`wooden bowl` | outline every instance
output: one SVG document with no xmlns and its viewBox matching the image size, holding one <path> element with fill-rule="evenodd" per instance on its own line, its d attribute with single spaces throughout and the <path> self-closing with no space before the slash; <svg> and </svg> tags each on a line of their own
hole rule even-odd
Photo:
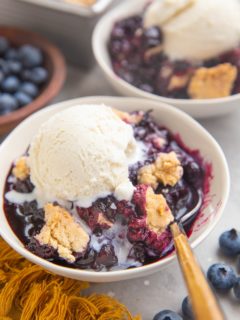
<svg viewBox="0 0 240 320">
<path fill-rule="evenodd" d="M 59 92 L 62 87 L 66 77 L 66 66 L 64 58 L 59 49 L 43 37 L 35 33 L 17 28 L 5 26 L 0 26 L 0 36 L 6 37 L 12 45 L 18 47 L 24 44 L 30 44 L 34 45 L 42 50 L 44 57 L 44 67 L 48 70 L 49 78 L 47 82 L 41 90 L 39 95 L 29 104 L 17 110 L 5 115 L 0 116 L 0 135 L 6 133 L 15 127 L 21 121 L 32 113 L 42 108 L 48 104 Z"/>
</svg>

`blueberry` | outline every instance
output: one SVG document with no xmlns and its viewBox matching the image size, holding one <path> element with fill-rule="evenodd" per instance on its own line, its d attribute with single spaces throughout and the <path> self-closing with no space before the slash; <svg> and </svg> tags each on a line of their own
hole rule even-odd
<svg viewBox="0 0 240 320">
<path fill-rule="evenodd" d="M 180 316 L 176 313 L 172 311 L 168 310 L 164 310 L 160 312 L 154 316 L 153 320 L 182 320 L 182 317 Z"/>
<path fill-rule="evenodd" d="M 43 56 L 41 50 L 31 45 L 23 45 L 19 50 L 19 56 L 21 63 L 22 61 L 23 66 L 27 68 L 31 68 L 39 66 L 43 63 Z"/>
<path fill-rule="evenodd" d="M 188 320 L 193 320 L 194 318 L 193 312 L 192 308 L 191 303 L 188 297 L 185 297 L 185 298 L 182 303 L 182 313 L 184 317 L 184 319 L 186 318 Z"/>
<path fill-rule="evenodd" d="M 114 247 L 110 244 L 106 244 L 105 246 L 104 244 L 97 255 L 95 262 L 97 268 L 101 268 L 104 267 L 108 268 L 113 266 L 117 264 L 118 260 L 117 256 L 115 254 Z"/>
<path fill-rule="evenodd" d="M 19 59 L 19 54 L 17 49 L 11 48 L 10 49 L 9 48 L 5 54 L 4 58 L 7 60 L 12 61 L 10 60 L 18 61 Z"/>
<path fill-rule="evenodd" d="M 0 84 L 1 84 L 4 78 L 4 74 L 2 70 L 0 70 Z"/>
<path fill-rule="evenodd" d="M 31 182 L 29 177 L 23 181 L 18 179 L 17 180 L 14 184 L 13 187 L 14 190 L 20 193 L 30 193 L 34 190 L 34 186 Z"/>
<path fill-rule="evenodd" d="M 240 273 L 240 256 L 238 256 L 237 261 L 237 272 Z"/>
<path fill-rule="evenodd" d="M 10 72 L 14 74 L 19 74 L 21 72 L 22 68 L 22 64 L 18 61 L 8 61 L 8 67 Z"/>
<path fill-rule="evenodd" d="M 132 36 L 137 29 L 141 26 L 142 20 L 139 16 L 134 16 L 127 18 L 120 21 L 115 26 L 123 29 L 126 36 Z"/>
<path fill-rule="evenodd" d="M 221 263 L 216 263 L 211 266 L 208 270 L 207 275 L 208 279 L 214 288 L 223 292 L 225 292 L 231 289 L 234 285 L 236 281 L 236 276 L 233 269 L 229 266 L 225 264 Z"/>
<path fill-rule="evenodd" d="M 12 95 L 4 93 L 5 94 L 0 95 L 0 113 L 1 115 L 9 113 L 17 109 L 18 105 L 17 101 Z"/>
<path fill-rule="evenodd" d="M 50 260 L 57 256 L 56 250 L 52 247 L 47 245 L 42 245 L 34 238 L 33 237 L 27 245 L 26 244 L 26 249 L 27 249 L 36 255 L 48 260 Z"/>
<path fill-rule="evenodd" d="M 8 75 L 10 72 L 8 64 L 8 62 L 3 59 L 0 59 L 0 70 L 5 74 L 3 75 Z"/>
<path fill-rule="evenodd" d="M 48 72 L 45 68 L 39 67 L 37 67 L 31 70 L 24 70 L 22 74 L 22 77 L 25 81 L 29 81 L 34 83 L 38 85 L 42 84 L 43 83 L 47 80 L 48 76 Z"/>
<path fill-rule="evenodd" d="M 5 53 L 8 49 L 9 48 L 9 44 L 8 40 L 4 37 L 0 36 L 0 53 L 1 55 Z"/>
<path fill-rule="evenodd" d="M 202 171 L 198 163 L 194 161 L 189 161 L 184 167 L 184 178 L 189 182 L 193 184 L 199 183 L 199 181 L 202 181 Z"/>
<path fill-rule="evenodd" d="M 160 45 L 163 39 L 163 35 L 161 31 L 158 27 L 151 27 L 149 28 L 144 30 L 143 35 L 143 39 L 144 45 L 147 49 L 148 48 L 154 47 Z"/>
<path fill-rule="evenodd" d="M 151 85 L 147 84 L 141 84 L 139 87 L 140 89 L 145 91 L 149 93 L 153 93 L 154 91 L 154 89 Z"/>
<path fill-rule="evenodd" d="M 38 91 L 39 91 L 36 85 L 30 82 L 25 82 L 21 85 L 20 90 L 20 91 L 25 93 L 33 98 L 34 98 L 38 95 Z"/>
<path fill-rule="evenodd" d="M 120 39 L 124 38 L 125 34 L 124 29 L 118 26 L 115 26 L 112 31 L 111 35 L 112 39 Z"/>
<path fill-rule="evenodd" d="M 31 97 L 25 93 L 20 91 L 18 92 L 16 92 L 14 96 L 15 96 L 15 97 L 18 102 L 19 106 L 22 106 L 20 107 L 27 105 L 32 102 L 32 97 Z"/>
<path fill-rule="evenodd" d="M 232 229 L 223 233 L 222 233 L 219 239 L 219 244 L 221 249 L 223 253 L 229 256 L 235 256 L 239 254 L 240 254 L 240 234 L 236 229 Z"/>
<path fill-rule="evenodd" d="M 20 83 L 19 79 L 15 76 L 8 76 L 8 77 L 4 79 L 1 85 L 1 87 L 4 92 L 13 93 L 17 91 L 20 85 Z"/>
<path fill-rule="evenodd" d="M 234 285 L 233 290 L 236 297 L 236 298 L 240 300 L 240 278 L 237 278 L 237 280 L 235 284 Z"/>
</svg>

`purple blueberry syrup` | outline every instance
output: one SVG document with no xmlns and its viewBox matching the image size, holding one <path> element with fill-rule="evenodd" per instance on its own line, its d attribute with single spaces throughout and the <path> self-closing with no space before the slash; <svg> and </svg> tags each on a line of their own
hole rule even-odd
<svg viewBox="0 0 240 320">
<path fill-rule="evenodd" d="M 60 265 L 81 269 L 92 269 L 97 271 L 123 269 L 131 268 L 157 261 L 173 251 L 173 242 L 171 234 L 168 228 L 160 234 L 150 231 L 146 226 L 146 194 L 147 186 L 137 182 L 137 171 L 145 165 L 153 163 L 160 152 L 167 153 L 173 151 L 177 154 L 184 171 L 182 178 L 172 187 L 159 183 L 155 192 L 163 194 L 174 216 L 179 219 L 196 206 L 199 199 L 199 194 L 204 194 L 204 184 L 209 177 L 205 170 L 204 163 L 197 152 L 188 150 L 169 130 L 156 124 L 152 117 L 150 112 L 146 112 L 139 124 L 132 124 L 135 139 L 144 146 L 145 154 L 144 160 L 129 166 L 129 176 L 136 189 L 131 201 L 117 201 L 112 195 L 96 200 L 90 208 L 84 208 L 76 207 L 77 214 L 81 220 L 91 232 L 91 241 L 84 253 L 74 253 L 76 259 L 74 263 L 69 263 L 58 255 L 57 251 L 47 245 L 41 245 L 34 237 L 45 225 L 43 208 L 39 208 L 37 201 L 31 197 L 34 188 L 29 178 L 23 181 L 14 178 L 11 169 L 7 178 L 5 187 L 4 208 L 7 219 L 13 231 L 28 250 L 47 260 Z M 10 190 L 14 190 L 21 195 L 28 195 L 30 200 L 19 203 L 14 203 L 5 196 Z M 189 232 L 199 212 L 197 212 L 195 217 L 184 224 L 185 232 Z M 107 218 L 110 224 L 99 223 L 99 217 L 102 213 Z M 131 31 L 131 24 L 129 24 L 129 34 Z M 160 144 L 159 139 L 165 142 Z"/>
<path fill-rule="evenodd" d="M 238 76 L 235 82 L 232 94 L 240 93 L 240 47 L 212 59 L 200 62 L 194 64 L 188 61 L 182 60 L 173 61 L 168 58 L 161 49 L 164 38 L 161 30 L 157 27 L 151 27 L 148 29 L 143 29 L 143 20 L 141 15 L 136 15 L 116 22 L 112 30 L 108 44 L 108 49 L 114 72 L 121 78 L 136 87 L 147 92 L 170 98 L 183 99 L 189 99 L 187 88 L 188 82 L 173 87 L 170 85 L 172 77 L 177 76 L 183 76 L 190 77 L 197 68 L 202 67 L 210 68 L 216 66 L 221 63 L 230 63 L 238 68 Z"/>
</svg>

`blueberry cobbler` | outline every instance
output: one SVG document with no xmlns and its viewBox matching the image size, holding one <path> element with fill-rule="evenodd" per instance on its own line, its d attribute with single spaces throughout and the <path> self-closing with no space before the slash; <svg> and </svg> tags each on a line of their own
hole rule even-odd
<svg viewBox="0 0 240 320">
<path fill-rule="evenodd" d="M 238 0 L 223 1 L 225 0 L 172 0 L 156 0 L 148 1 L 143 11 L 138 15 L 130 16 L 116 22 L 113 27 L 108 44 L 108 48 L 113 69 L 117 76 L 134 86 L 144 91 L 169 98 L 184 99 L 196 99 L 219 98 L 240 93 L 240 4 Z"/>
<path fill-rule="evenodd" d="M 13 231 L 28 250 L 41 257 L 54 263 L 74 268 L 101 271 L 133 268 L 154 262 L 170 253 L 173 249 L 173 241 L 169 227 L 174 218 L 179 219 L 196 206 L 199 201 L 203 201 L 205 183 L 208 178 L 205 172 L 204 164 L 198 152 L 187 149 L 180 140 L 166 128 L 159 125 L 155 122 L 151 111 L 145 112 L 139 111 L 128 113 L 104 106 L 73 107 L 56 115 L 44 124 L 30 146 L 26 153 L 14 162 L 7 178 L 4 197 L 4 207 L 6 216 Z M 122 157 L 121 148 L 126 156 L 123 163 L 127 163 L 126 180 L 125 172 L 117 161 Z M 109 136 L 105 137 L 112 150 L 104 143 L 99 153 L 94 150 L 102 144 L 105 127 Z M 189 233 L 196 216 L 184 224 L 185 231 Z M 76 161 L 78 167 L 74 167 L 76 148 L 81 149 Z M 88 143 L 94 134 L 93 148 Z M 108 188 L 113 180 L 117 182 L 115 187 Z M 77 128 L 74 121 L 78 112 L 82 117 L 76 120 Z M 90 118 L 87 136 L 85 133 L 87 122 Z M 63 146 L 66 141 L 69 146 L 73 141 L 73 148 Z M 58 166 L 57 178 L 52 178 Z M 59 155 L 62 151 L 66 153 L 66 158 Z M 42 171 L 45 165 L 49 168 L 46 172 Z M 105 166 L 100 166 L 103 157 Z M 102 190 L 98 191 L 99 180 Z M 85 142 L 88 146 L 88 150 L 84 149 Z M 108 150 L 107 159 L 103 154 Z M 66 171 L 66 166 L 70 166 L 70 171 Z M 128 134 L 126 145 L 124 141 Z M 81 170 L 81 176 L 76 177 Z M 125 129 L 126 136 L 122 136 Z M 117 132 L 120 137 L 114 136 Z M 77 136 L 82 138 L 77 141 Z M 116 169 L 118 173 L 115 178 Z"/>
</svg>

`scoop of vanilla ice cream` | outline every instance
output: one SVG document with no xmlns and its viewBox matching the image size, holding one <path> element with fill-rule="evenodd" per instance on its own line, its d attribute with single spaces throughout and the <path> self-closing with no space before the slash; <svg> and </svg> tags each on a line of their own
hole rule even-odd
<svg viewBox="0 0 240 320">
<path fill-rule="evenodd" d="M 218 55 L 239 45 L 240 41 L 240 0 L 155 0 L 148 7 L 144 15 L 144 27 L 158 26 L 162 29 L 164 37 L 163 50 L 171 59 L 184 59 L 193 61 L 209 59 Z"/>
<path fill-rule="evenodd" d="M 91 205 L 98 197 L 102 197 L 112 193 L 120 200 L 124 199 L 130 200 L 135 189 L 128 178 L 128 166 L 133 161 L 137 154 L 137 145 L 133 135 L 132 127 L 124 122 L 113 112 L 111 108 L 104 105 L 82 105 L 72 107 L 56 114 L 43 124 L 34 138 L 30 146 L 29 155 L 30 176 L 39 198 L 48 201 L 77 201 L 80 206 L 87 207 Z"/>
</svg>

